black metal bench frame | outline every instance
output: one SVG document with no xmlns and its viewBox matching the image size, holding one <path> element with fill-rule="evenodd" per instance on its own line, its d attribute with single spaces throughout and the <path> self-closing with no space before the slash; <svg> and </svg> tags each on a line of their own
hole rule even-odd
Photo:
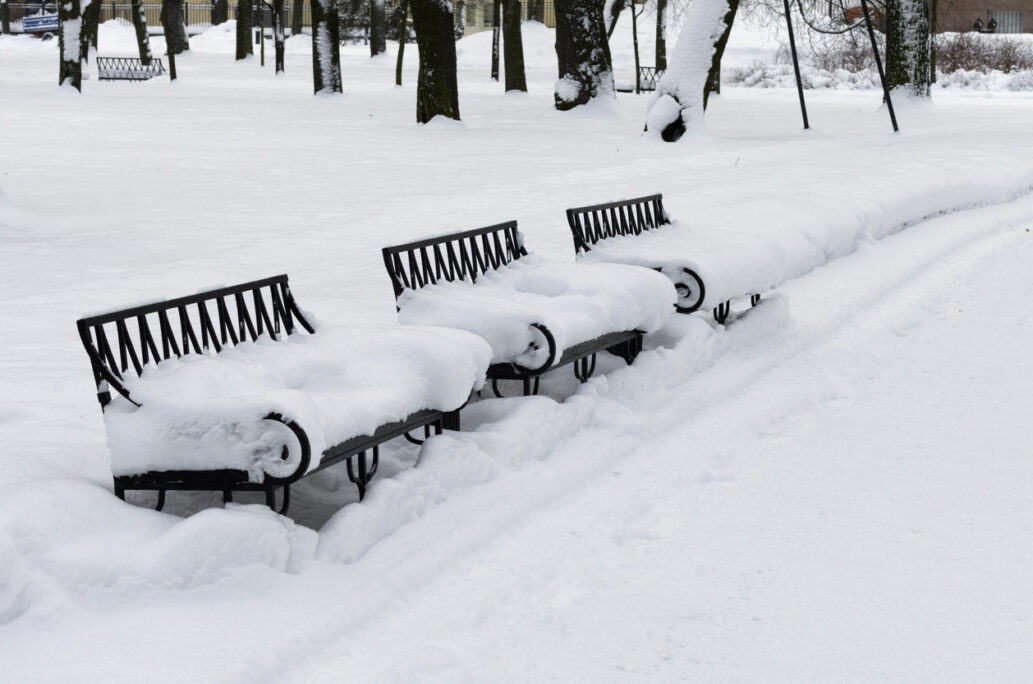
<svg viewBox="0 0 1033 684">
<path fill-rule="evenodd" d="M 118 80 L 131 81 L 144 81 L 162 75 L 166 71 L 160 58 L 153 57 L 145 64 L 140 58 L 128 57 L 105 57 L 97 56 L 96 61 L 98 72 L 98 81 L 114 81 Z"/>
<path fill-rule="evenodd" d="M 671 223 L 663 207 L 662 194 L 655 194 L 631 199 L 567 209 L 566 216 L 573 238 L 576 253 L 580 255 L 589 252 L 594 245 L 602 240 L 618 236 L 633 236 Z M 702 279 L 693 269 L 683 268 L 682 274 L 686 280 L 674 280 L 680 302 L 696 293 L 689 305 L 676 304 L 675 308 L 679 313 L 688 314 L 698 310 L 705 298 L 706 288 Z M 713 309 L 713 314 L 718 323 L 724 324 L 730 312 L 731 302 L 726 300 Z M 760 294 L 751 294 L 751 305 L 755 306 L 760 300 Z"/>
<path fill-rule="evenodd" d="M 469 281 L 476 283 L 479 276 L 513 262 L 527 255 L 515 220 L 485 227 L 383 248 L 382 252 L 385 266 L 392 283 L 396 301 L 406 289 L 415 290 L 440 281 Z M 511 362 L 491 364 L 486 373 L 495 395 L 502 396 L 498 388 L 498 380 L 520 380 L 524 396 L 538 394 L 540 376 L 552 369 L 573 363 L 575 375 L 580 382 L 586 382 L 595 371 L 597 353 L 605 350 L 618 356 L 630 365 L 642 348 L 642 331 L 615 331 L 559 351 L 553 334 L 544 323 L 536 322 L 530 325 L 541 333 L 548 347 L 548 358 L 540 368 L 528 368 Z"/>
<path fill-rule="evenodd" d="M 650 92 L 655 91 L 666 70 L 653 67 L 640 66 L 638 72 L 638 92 Z"/>
<path fill-rule="evenodd" d="M 189 354 L 217 355 L 220 351 L 264 336 L 280 342 L 291 335 L 316 332 L 298 307 L 289 287 L 287 274 L 182 297 L 84 318 L 77 321 L 78 333 L 90 359 L 102 412 L 111 403 L 113 390 L 138 407 L 142 404 L 130 394 L 123 381 L 127 375 L 140 376 L 146 367 Z M 311 451 L 309 440 L 301 425 L 275 412 L 262 419 L 283 425 L 297 440 L 300 452 L 296 469 L 282 478 L 266 475 L 262 483 L 250 482 L 246 471 L 233 469 L 156 471 L 114 477 L 114 493 L 124 500 L 126 490 L 158 491 L 158 511 L 164 506 L 167 490 L 220 491 L 227 503 L 237 491 L 264 491 L 267 505 L 275 509 L 275 488 L 283 487 L 281 514 L 286 512 L 290 502 L 290 485 L 305 476 L 346 460 L 349 479 L 357 486 L 361 500 L 379 465 L 379 445 L 403 434 L 410 442 L 423 443 L 407 433 L 423 427 L 424 439 L 447 428 L 458 429 L 458 411 L 444 413 L 428 409 L 415 412 L 403 420 L 380 426 L 370 435 L 355 437 L 325 449 L 317 466 L 310 471 Z M 288 458 L 288 446 L 283 447 L 283 459 Z"/>
</svg>

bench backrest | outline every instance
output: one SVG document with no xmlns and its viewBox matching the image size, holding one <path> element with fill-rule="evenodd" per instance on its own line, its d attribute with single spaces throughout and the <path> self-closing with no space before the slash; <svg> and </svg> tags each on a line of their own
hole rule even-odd
<svg viewBox="0 0 1033 684">
<path fill-rule="evenodd" d="M 521 243 L 516 221 L 505 223 L 384 248 L 382 252 L 386 268 L 392 282 L 396 299 L 407 289 L 417 289 L 441 280 L 452 281 L 470 280 L 476 282 L 478 276 L 512 262 L 528 253 Z"/>
<path fill-rule="evenodd" d="M 223 349 L 266 335 L 277 341 L 299 331 L 299 326 L 311 334 L 314 330 L 300 311 L 291 293 L 286 274 L 233 286 L 215 289 L 184 297 L 87 317 L 76 321 L 80 338 L 91 360 L 101 406 L 105 407 L 111 400 L 110 387 L 138 406 L 123 384 L 123 378 L 130 374 L 140 375 L 147 366 L 188 354 L 217 353 Z"/>
<path fill-rule="evenodd" d="M 153 57 L 145 64 L 140 58 L 128 57 L 105 57 L 97 56 L 96 61 L 99 80 L 118 80 L 143 81 L 160 75 L 165 72 L 161 58 Z"/>
<path fill-rule="evenodd" d="M 659 84 L 665 72 L 665 69 L 658 69 L 654 67 L 639 67 L 639 88 L 641 92 L 655 91 Z"/>
<path fill-rule="evenodd" d="M 670 222 L 663 208 L 661 194 L 602 204 L 567 209 L 567 219 L 573 235 L 575 249 L 578 254 L 588 252 L 595 243 L 606 238 L 627 235 L 637 235 L 646 230 L 654 229 Z"/>
</svg>

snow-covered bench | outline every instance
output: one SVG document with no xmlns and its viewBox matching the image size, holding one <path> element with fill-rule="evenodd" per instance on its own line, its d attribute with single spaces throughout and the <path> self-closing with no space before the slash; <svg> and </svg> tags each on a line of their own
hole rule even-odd
<svg viewBox="0 0 1033 684">
<path fill-rule="evenodd" d="M 647 269 L 613 264 L 590 265 L 546 259 L 526 251 L 515 221 L 384 248 L 383 258 L 394 288 L 400 321 L 404 324 L 448 326 L 470 331 L 486 339 L 492 349 L 492 360 L 487 373 L 498 396 L 498 380 L 521 380 L 524 395 L 537 394 L 540 376 L 552 369 L 572 362 L 576 376 L 583 383 L 594 373 L 596 353 L 606 350 L 631 363 L 642 348 L 642 334 L 658 329 L 672 312 L 675 294 L 670 281 Z"/>
<path fill-rule="evenodd" d="M 289 504 L 289 486 L 307 475 L 344 460 L 361 497 L 378 467 L 380 443 L 400 436 L 421 428 L 424 436 L 458 426 L 458 410 L 483 383 L 490 352 L 484 341 L 472 334 L 446 329 L 357 329 L 320 325 L 319 332 L 295 303 L 286 274 L 184 297 L 86 317 L 77 322 L 79 334 L 91 361 L 111 453 L 115 494 L 124 499 L 126 490 L 157 490 L 159 510 L 169 489 L 220 491 L 228 502 L 235 491 L 262 491 L 273 508 L 276 488 L 283 487 L 283 512 Z"/>
<path fill-rule="evenodd" d="M 153 57 L 145 64 L 140 58 L 126 57 L 105 57 L 97 56 L 96 61 L 98 72 L 98 79 L 102 81 L 111 80 L 143 81 L 159 76 L 165 72 L 164 66 L 160 58 Z"/>
<path fill-rule="evenodd" d="M 783 253 L 776 243 L 763 236 L 721 231 L 706 231 L 672 223 L 664 210 L 661 193 L 632 199 L 568 209 L 566 213 L 579 261 L 586 263 L 620 263 L 644 266 L 662 272 L 674 282 L 678 293 L 676 309 L 679 313 L 691 313 L 700 309 L 712 309 L 715 319 L 722 324 L 726 322 L 733 298 L 748 297 L 755 307 L 762 293 L 780 284 L 785 271 Z"/>
</svg>

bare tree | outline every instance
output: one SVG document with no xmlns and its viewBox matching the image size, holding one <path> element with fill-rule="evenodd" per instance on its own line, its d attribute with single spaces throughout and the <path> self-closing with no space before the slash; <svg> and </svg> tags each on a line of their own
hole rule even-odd
<svg viewBox="0 0 1033 684">
<path fill-rule="evenodd" d="M 340 65 L 340 33 L 338 13 L 332 0 L 311 0 L 312 24 L 314 90 L 316 94 L 325 93 L 343 93 Z"/>
<path fill-rule="evenodd" d="M 503 6 L 502 26 L 504 37 L 505 91 L 527 91 L 525 69 L 522 45 L 521 20 L 521 0 L 504 0 Z"/>
<path fill-rule="evenodd" d="M 167 46 L 167 50 L 170 55 L 177 55 L 189 50 L 189 43 L 186 32 L 183 10 L 183 0 L 163 0 L 161 13 Z"/>
<path fill-rule="evenodd" d="M 303 31 L 304 11 L 304 0 L 292 0 L 291 9 L 292 18 L 291 19 L 291 36 L 301 35 Z"/>
<path fill-rule="evenodd" d="M 930 98 L 930 87 L 932 80 L 931 59 L 930 11 L 929 0 L 886 0 L 886 74 L 887 86 L 891 89 L 897 89 L 912 97 Z"/>
<path fill-rule="evenodd" d="M 454 31 L 454 21 L 451 4 L 445 0 L 412 0 L 411 9 L 419 52 L 419 72 L 417 88 L 417 122 L 426 123 L 437 115 L 460 120 L 456 66 L 456 47 Z"/>
<path fill-rule="evenodd" d="M 284 59 L 285 57 L 285 27 L 283 21 L 283 8 L 284 0 L 270 0 L 264 3 L 269 8 L 272 22 L 272 29 L 274 41 L 274 50 L 275 72 L 277 74 L 285 71 Z"/>
<path fill-rule="evenodd" d="M 386 9 L 384 0 L 371 0 L 369 21 L 370 31 L 370 45 L 371 57 L 374 57 L 382 53 L 386 52 Z"/>
<path fill-rule="evenodd" d="M 740 0 L 727 0 L 728 10 L 724 17 L 724 28 L 715 45 L 710 67 L 703 93 L 703 108 L 707 108 L 711 93 L 720 93 L 721 63 L 722 57 L 729 38 L 736 13 L 738 9 Z"/>
<path fill-rule="evenodd" d="M 7 34 L 11 34 L 10 21 L 10 11 L 8 0 L 0 0 L 0 33 Z"/>
<path fill-rule="evenodd" d="M 142 0 L 131 0 L 131 14 L 135 32 L 141 62 L 144 64 L 149 64 L 152 57 L 149 41 L 149 37 Z"/>
<path fill-rule="evenodd" d="M 252 37 L 253 25 L 253 7 L 252 0 L 240 0 L 237 5 L 236 10 L 236 45 L 235 60 L 241 60 L 245 59 L 250 55 L 254 54 Z"/>
<path fill-rule="evenodd" d="M 228 0 L 213 0 L 211 12 L 211 23 L 214 25 L 220 25 L 228 21 L 228 13 L 229 9 Z"/>
<path fill-rule="evenodd" d="M 398 51 L 396 65 L 396 86 L 402 86 L 402 73 L 405 47 L 408 35 L 408 24 L 409 0 L 401 0 L 399 5 L 393 18 L 398 25 L 399 36 L 398 41 Z"/>
<path fill-rule="evenodd" d="M 83 53 L 81 36 L 83 8 L 84 0 L 68 0 L 58 3 L 59 27 L 59 86 L 69 85 L 81 92 L 82 70 Z"/>
<path fill-rule="evenodd" d="M 713 64 L 713 57 L 719 41 L 727 29 L 726 20 L 730 11 L 728 0 L 693 0 L 687 11 L 685 21 L 674 52 L 674 57 L 651 102 L 647 114 L 646 129 L 648 133 L 669 142 L 679 140 L 689 130 L 702 127 L 704 111 L 704 93 Z"/>
<path fill-rule="evenodd" d="M 535 21 L 544 24 L 544 0 L 527 0 L 527 21 Z"/>
<path fill-rule="evenodd" d="M 568 110 L 588 102 L 594 98 L 615 98 L 611 57 L 607 39 L 602 0 L 555 0 L 556 22 L 556 48 L 558 60 L 559 75 L 554 96 L 557 109 Z"/>
</svg>

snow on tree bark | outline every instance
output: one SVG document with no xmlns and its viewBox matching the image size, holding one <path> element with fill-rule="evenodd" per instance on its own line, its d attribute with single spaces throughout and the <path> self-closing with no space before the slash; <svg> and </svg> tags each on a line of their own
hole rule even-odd
<svg viewBox="0 0 1033 684">
<path fill-rule="evenodd" d="M 424 124 L 438 115 L 460 120 L 458 100 L 457 74 L 453 11 L 452 5 L 445 0 L 412 0 L 411 9 L 419 53 L 419 71 L 417 89 L 417 121 Z"/>
<path fill-rule="evenodd" d="M 502 21 L 505 75 L 505 91 L 527 91 L 521 31 L 521 0 L 504 0 Z"/>
<path fill-rule="evenodd" d="M 931 63 L 930 9 L 928 0 L 886 0 L 886 75 L 887 85 L 890 89 L 912 97 L 930 98 L 930 87 L 932 79 Z"/>
<path fill-rule="evenodd" d="M 694 0 L 689 6 L 676 46 L 669 59 L 668 67 L 648 107 L 646 119 L 647 135 L 658 136 L 669 143 L 680 139 L 685 132 L 701 130 L 703 125 L 703 95 L 716 47 L 726 28 L 725 20 L 729 10 L 728 0 Z"/>
<path fill-rule="evenodd" d="M 465 0 L 456 0 L 455 5 L 455 37 L 457 41 L 461 39 L 465 36 L 465 21 L 466 5 Z"/>
<path fill-rule="evenodd" d="M 714 93 L 720 94 L 721 72 L 721 62 L 730 34 L 740 0 L 728 0 L 729 9 L 725 17 L 725 28 L 716 44 L 703 94 L 703 106 L 705 111 L 708 104 L 710 95 Z"/>
<path fill-rule="evenodd" d="M 270 10 L 274 43 L 274 50 L 275 72 L 277 74 L 285 71 L 284 61 L 285 55 L 285 29 L 283 21 L 283 8 L 284 0 L 272 0 L 266 3 Z"/>
<path fill-rule="evenodd" d="M 84 8 L 91 0 L 67 0 L 58 3 L 59 27 L 59 86 L 69 85 L 81 92 L 82 70 L 82 17 Z"/>
<path fill-rule="evenodd" d="M 316 94 L 327 93 L 343 93 L 340 66 L 340 34 L 338 13 L 333 0 L 311 0 L 312 24 L 314 90 Z"/>
<path fill-rule="evenodd" d="M 95 0 L 83 6 L 82 14 L 83 28 L 80 35 L 80 39 L 82 43 L 82 56 L 85 61 L 89 61 L 88 57 L 91 51 L 95 54 L 97 49 L 99 22 L 101 4 L 100 0 Z"/>
<path fill-rule="evenodd" d="M 386 8 L 384 0 L 370 0 L 370 36 L 369 41 L 370 45 L 371 57 L 374 57 L 382 53 L 386 52 Z"/>
<path fill-rule="evenodd" d="M 131 0 L 131 14 L 137 42 L 140 59 L 143 64 L 149 64 L 153 56 L 151 50 L 149 43 L 149 37 L 142 0 Z"/>
<path fill-rule="evenodd" d="M 253 54 L 252 32 L 253 28 L 252 5 L 251 0 L 243 0 L 237 4 L 236 13 L 236 45 L 235 60 L 242 60 Z"/>
<path fill-rule="evenodd" d="M 556 47 L 559 74 L 554 93 L 556 109 L 567 110 L 587 103 L 594 98 L 615 98 L 611 58 L 606 32 L 604 13 L 604 4 L 602 0 L 555 0 L 556 22 Z"/>
<path fill-rule="evenodd" d="M 491 80 L 499 81 L 500 65 L 501 15 L 501 0 L 493 0 L 492 52 L 491 69 Z"/>
</svg>

